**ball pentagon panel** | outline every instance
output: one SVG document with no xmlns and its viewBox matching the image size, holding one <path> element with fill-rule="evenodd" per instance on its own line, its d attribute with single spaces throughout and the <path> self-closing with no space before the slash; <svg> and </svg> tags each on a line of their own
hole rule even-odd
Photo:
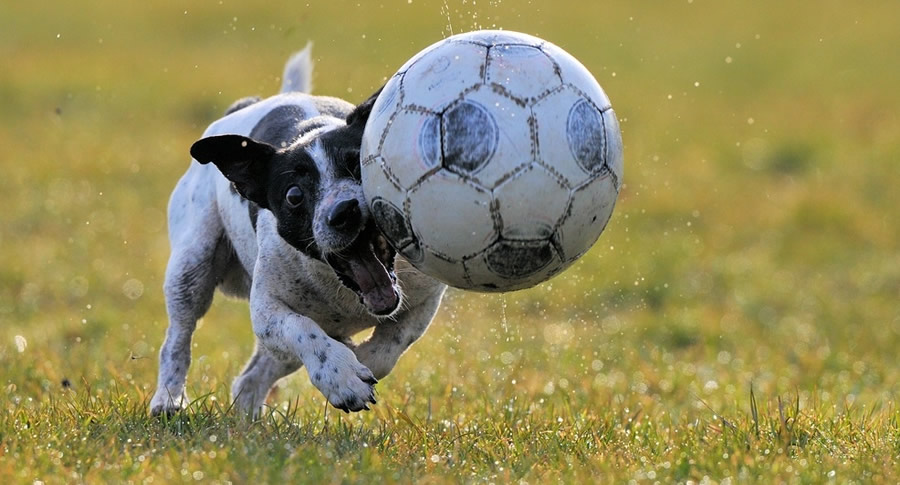
<svg viewBox="0 0 900 485">
<path fill-rule="evenodd" d="M 463 262 L 468 279 L 474 289 L 487 292 L 508 291 L 531 287 L 559 271 L 564 266 L 550 240 L 522 241 L 511 241 L 502 238 L 482 253 Z"/>
<path fill-rule="evenodd" d="M 538 161 L 550 170 L 562 177 L 570 187 L 579 186 L 593 175 L 593 167 L 599 172 L 604 163 L 606 136 L 602 114 L 579 93 L 566 86 L 544 97 L 532 107 L 535 122 L 538 151 Z M 602 157 L 598 161 L 590 157 Z"/>
<path fill-rule="evenodd" d="M 502 180 L 512 175 L 515 171 L 528 164 L 533 160 L 535 147 L 533 142 L 529 118 L 530 110 L 522 106 L 509 97 L 482 84 L 477 90 L 469 92 L 461 102 L 473 103 L 484 108 L 491 121 L 490 126 L 484 125 L 477 128 L 480 133 L 496 133 L 495 147 L 488 163 L 480 164 L 477 169 L 465 174 L 474 178 L 478 183 L 487 188 L 492 188 Z M 443 129 L 444 133 L 444 154 L 449 153 L 448 144 L 453 142 L 452 134 L 447 131 L 448 126 L 445 122 Z M 459 144 L 461 150 L 471 151 L 470 145 Z"/>
<path fill-rule="evenodd" d="M 440 140 L 442 156 L 442 164 L 445 169 L 464 176 L 470 176 L 476 173 L 489 163 L 497 150 L 499 131 L 498 125 L 493 113 L 479 103 L 469 99 L 463 99 L 455 102 L 442 114 L 440 122 Z"/>
</svg>

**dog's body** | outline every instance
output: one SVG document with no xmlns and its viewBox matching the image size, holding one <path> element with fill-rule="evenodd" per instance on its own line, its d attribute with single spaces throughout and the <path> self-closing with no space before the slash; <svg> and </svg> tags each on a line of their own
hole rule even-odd
<svg viewBox="0 0 900 485">
<path fill-rule="evenodd" d="M 236 407 L 250 414 L 258 414 L 272 385 L 304 364 L 313 383 L 336 408 L 357 412 L 374 402 L 374 384 L 391 370 L 401 354 L 425 331 L 439 306 L 445 286 L 415 270 L 387 244 L 373 224 L 359 181 L 359 146 L 364 125 L 375 96 L 357 108 L 341 99 L 308 95 L 311 66 L 308 48 L 288 60 L 281 94 L 262 100 L 248 97 L 235 103 L 222 118 L 213 123 L 191 150 L 194 160 L 174 190 L 169 205 L 169 232 L 172 249 L 164 287 L 170 324 L 160 354 L 159 383 L 150 405 L 153 414 L 174 412 L 186 406 L 185 379 L 190 361 L 191 337 L 197 321 L 208 310 L 216 287 L 229 295 L 248 298 L 257 345 L 255 353 L 231 388 Z M 375 326 L 371 337 L 357 346 L 349 339 L 358 332 Z"/>
</svg>

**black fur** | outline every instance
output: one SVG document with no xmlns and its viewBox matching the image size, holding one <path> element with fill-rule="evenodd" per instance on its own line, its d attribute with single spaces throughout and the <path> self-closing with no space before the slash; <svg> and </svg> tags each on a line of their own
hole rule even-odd
<svg viewBox="0 0 900 485">
<path fill-rule="evenodd" d="M 242 98 L 236 101 L 230 106 L 226 109 L 225 114 L 226 115 L 233 113 L 258 102 L 263 99 L 259 96 L 250 96 L 248 97 Z"/>
<path fill-rule="evenodd" d="M 315 119 L 304 122 L 302 108 L 288 105 L 273 109 L 256 124 L 249 137 L 238 135 L 225 135 L 211 136 L 197 141 L 191 148 L 191 154 L 200 163 L 214 163 L 234 185 L 240 194 L 251 203 L 248 212 L 254 227 L 256 216 L 254 205 L 272 211 L 277 217 L 279 234 L 290 244 L 311 257 L 322 259 L 322 253 L 313 236 L 313 217 L 319 197 L 319 181 L 321 176 L 316 165 L 304 147 L 291 145 L 304 133 L 318 126 Z M 360 183 L 360 148 L 363 132 L 379 90 L 347 115 L 345 126 L 324 133 L 317 138 L 327 156 L 334 163 L 336 176 Z M 289 188 L 297 186 L 304 195 L 302 203 L 295 207 L 288 206 L 285 197 Z"/>
<path fill-rule="evenodd" d="M 251 131 L 249 137 L 260 142 L 264 142 L 276 147 L 281 147 L 290 145 L 301 135 L 300 123 L 306 117 L 303 109 L 295 105 L 284 105 L 276 108 L 265 115 L 254 127 Z"/>
</svg>

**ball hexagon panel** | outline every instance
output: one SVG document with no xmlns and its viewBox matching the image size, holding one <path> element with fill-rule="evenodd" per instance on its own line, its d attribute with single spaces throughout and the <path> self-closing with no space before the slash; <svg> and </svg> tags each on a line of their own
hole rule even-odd
<svg viewBox="0 0 900 485">
<path fill-rule="evenodd" d="M 441 138 L 441 149 L 443 153 L 442 163 L 444 168 L 464 176 L 470 176 L 478 171 L 490 161 L 497 149 L 499 133 L 497 123 L 490 111 L 480 104 L 468 99 L 463 99 L 452 104 L 442 115 L 440 124 Z"/>
<path fill-rule="evenodd" d="M 606 174 L 595 177 L 573 191 L 569 207 L 566 213 L 566 217 L 557 229 L 558 238 L 563 260 L 567 262 L 571 262 L 584 254 L 596 242 L 606 225 L 612 213 L 617 195 L 617 190 L 613 181 L 614 177 Z"/>
<path fill-rule="evenodd" d="M 449 260 L 426 249 L 425 248 L 421 262 L 416 264 L 417 268 L 431 276 L 449 285 L 460 288 L 467 288 L 471 286 L 471 281 L 466 274 L 464 265 L 459 261 Z"/>
<path fill-rule="evenodd" d="M 464 101 L 475 103 L 486 108 L 495 126 L 497 135 L 496 146 L 489 163 L 483 165 L 471 174 L 483 187 L 492 188 L 500 181 L 509 176 L 522 166 L 531 162 L 534 158 L 534 148 L 529 121 L 530 111 L 516 103 L 513 99 L 485 85 L 465 95 Z M 447 142 L 450 138 L 446 124 L 443 129 L 445 143 L 444 148 L 445 160 L 448 152 Z M 487 131 L 489 127 L 483 126 L 478 130 Z"/>
<path fill-rule="evenodd" d="M 407 195 L 407 204 L 404 208 L 417 239 L 422 242 L 426 250 L 453 257 L 461 258 L 481 251 L 493 242 L 497 237 L 491 212 L 491 196 L 489 192 L 453 173 L 442 170 L 431 175 L 409 191 Z"/>
<path fill-rule="evenodd" d="M 362 173 L 362 181 L 363 191 L 370 208 L 375 199 L 381 199 L 397 208 L 402 210 L 406 200 L 406 190 L 399 186 L 398 182 L 390 177 L 390 175 L 386 168 L 384 160 L 379 156 L 369 157 L 363 166 Z M 380 222 L 376 215 L 376 222 Z M 396 245 L 397 241 L 390 241 Z"/>
<path fill-rule="evenodd" d="M 540 47 L 549 57 L 553 59 L 560 73 L 563 83 L 569 84 L 590 99 L 600 110 L 604 111 L 611 106 L 609 99 L 604 91 L 590 72 L 576 59 L 568 53 L 554 44 L 547 42 Z"/>
<path fill-rule="evenodd" d="M 437 115 L 406 109 L 402 109 L 395 113 L 390 124 L 386 129 L 380 151 L 390 174 L 395 177 L 403 188 L 410 188 L 425 175 L 439 168 L 441 156 L 440 119 Z"/>
<path fill-rule="evenodd" d="M 584 97 L 568 87 L 564 87 L 539 100 L 532 109 L 536 124 L 538 159 L 541 164 L 563 178 L 570 187 L 579 185 L 591 177 L 592 173 L 579 161 L 579 157 L 584 157 L 592 154 L 605 154 L 605 151 L 587 150 L 590 146 L 603 144 L 606 136 L 602 126 L 602 117 L 598 111 L 593 119 L 589 111 L 578 107 L 583 106 L 591 107 Z M 584 136 L 590 136 L 590 140 L 580 140 Z M 600 129 L 596 130 L 599 122 Z M 598 165 L 592 162 L 591 166 Z"/>
<path fill-rule="evenodd" d="M 494 197 L 501 222 L 501 237 L 510 240 L 531 240 L 551 237 L 568 206 L 570 193 L 567 187 L 557 178 L 539 165 L 533 164 L 504 181 L 493 190 Z"/>
<path fill-rule="evenodd" d="M 403 77 L 404 106 L 413 106 L 440 113 L 463 92 L 483 82 L 487 47 L 473 44 L 448 42 L 439 46 L 410 66 Z"/>
<path fill-rule="evenodd" d="M 606 161 L 609 168 L 616 177 L 615 181 L 617 191 L 622 182 L 624 174 L 624 151 L 621 133 L 618 121 L 614 111 L 611 107 L 603 113 L 605 127 L 606 131 L 607 147 Z"/>
<path fill-rule="evenodd" d="M 487 67 L 485 81 L 500 88 L 525 103 L 530 102 L 563 84 L 554 63 L 543 51 L 534 47 L 519 45 L 502 45 L 491 48 L 488 53 Z"/>
<path fill-rule="evenodd" d="M 363 133 L 361 152 L 363 158 L 380 152 L 382 139 L 393 118 L 393 114 L 397 111 L 402 102 L 403 96 L 401 85 L 402 75 L 395 75 L 386 83 L 374 104 Z"/>
<path fill-rule="evenodd" d="M 530 287 L 562 271 L 592 246 L 610 218 L 622 178 L 622 141 L 617 119 L 604 92 L 583 65 L 553 44 L 516 32 L 482 31 L 454 36 L 432 45 L 411 59 L 388 81 L 374 109 L 362 141 L 363 187 L 373 219 L 401 256 L 425 273 L 456 287 L 485 291 L 506 291 Z"/>
<path fill-rule="evenodd" d="M 421 59 L 426 56 L 432 51 L 440 47 L 446 43 L 446 39 L 439 41 L 434 43 L 417 53 L 413 57 L 408 60 L 398 69 L 397 74 L 403 74 L 409 70 L 411 66 L 418 62 Z"/>
<path fill-rule="evenodd" d="M 542 39 L 521 33 L 497 30 L 484 30 L 460 34 L 447 39 L 454 42 L 464 41 L 486 46 L 493 46 L 505 44 L 514 44 L 534 46 L 540 46 L 544 41 Z"/>
</svg>

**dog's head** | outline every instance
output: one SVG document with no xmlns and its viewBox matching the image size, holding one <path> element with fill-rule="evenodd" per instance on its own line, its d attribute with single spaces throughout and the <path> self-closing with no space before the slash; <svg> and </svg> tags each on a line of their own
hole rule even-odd
<svg viewBox="0 0 900 485">
<path fill-rule="evenodd" d="M 357 293 L 367 310 L 378 317 L 392 315 L 401 304 L 401 293 L 394 270 L 395 251 L 376 227 L 364 198 L 360 177 L 360 147 L 364 127 L 377 94 L 355 108 L 345 120 L 309 120 L 312 125 L 297 141 L 282 149 L 242 135 L 221 135 L 204 138 L 192 144 L 191 155 L 200 163 L 214 163 L 243 197 L 272 212 L 276 217 L 279 235 L 296 249 L 329 265 L 337 275 L 343 285 Z"/>
</svg>

